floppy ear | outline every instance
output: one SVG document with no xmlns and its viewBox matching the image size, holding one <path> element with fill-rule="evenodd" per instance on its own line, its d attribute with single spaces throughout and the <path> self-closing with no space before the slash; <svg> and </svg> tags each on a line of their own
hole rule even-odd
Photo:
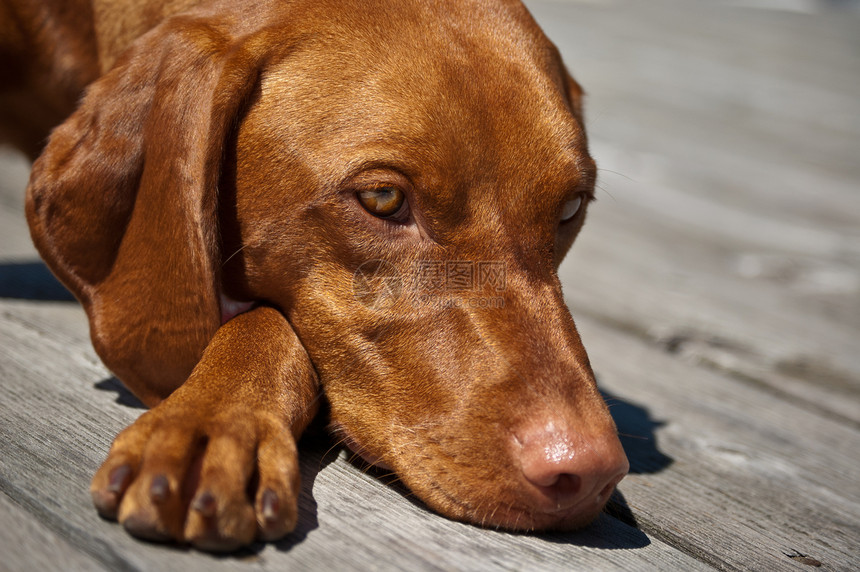
<svg viewBox="0 0 860 572">
<path fill-rule="evenodd" d="M 574 79 L 567 69 L 563 66 L 566 96 L 571 106 L 571 110 L 574 116 L 578 120 L 580 124 L 584 126 L 583 104 L 584 91 L 578 82 Z"/>
<path fill-rule="evenodd" d="M 243 104 L 256 83 L 261 45 L 252 38 L 237 43 L 219 23 L 185 16 L 171 19 L 138 40 L 109 73 L 90 87 L 76 112 L 54 131 L 42 156 L 35 162 L 27 192 L 27 215 L 35 245 L 53 271 L 81 301 L 89 317 L 94 347 L 108 366 L 148 405 L 167 395 L 187 377 L 220 323 L 219 294 L 219 241 L 217 217 L 217 186 L 223 148 Z"/>
</svg>

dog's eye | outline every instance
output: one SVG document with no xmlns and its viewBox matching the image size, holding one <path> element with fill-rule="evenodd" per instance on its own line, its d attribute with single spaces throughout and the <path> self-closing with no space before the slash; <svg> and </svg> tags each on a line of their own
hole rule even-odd
<svg viewBox="0 0 860 572">
<path fill-rule="evenodd" d="M 363 190 L 357 192 L 357 198 L 362 205 L 367 211 L 375 216 L 382 218 L 399 220 L 403 215 L 405 208 L 405 195 L 402 190 L 396 187 L 390 187 L 389 186 Z"/>
<path fill-rule="evenodd" d="M 566 222 L 570 220 L 580 211 L 583 200 L 581 195 L 577 195 L 576 197 L 566 202 L 562 209 L 561 218 L 561 222 Z"/>
</svg>

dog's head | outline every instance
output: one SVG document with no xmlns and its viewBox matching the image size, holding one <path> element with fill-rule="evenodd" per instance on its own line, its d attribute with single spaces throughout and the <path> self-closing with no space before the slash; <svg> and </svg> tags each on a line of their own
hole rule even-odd
<svg viewBox="0 0 860 572">
<path fill-rule="evenodd" d="M 288 317 L 318 371 L 338 436 L 365 460 L 390 468 L 428 505 L 453 518 L 516 529 L 580 526 L 597 516 L 628 465 L 561 291 L 556 269 L 581 228 L 594 188 L 595 166 L 587 151 L 578 86 L 567 74 L 556 51 L 520 4 L 379 2 L 297 3 L 256 14 L 257 22 L 239 23 L 202 12 L 172 19 L 137 42 L 110 73 L 91 88 L 80 109 L 56 133 L 34 172 L 29 209 L 39 247 L 52 253 L 54 269 L 85 303 L 98 351 L 119 375 L 187 375 L 218 323 L 218 294 L 275 305 Z M 150 335 L 165 321 L 183 324 L 177 340 Z"/>
</svg>

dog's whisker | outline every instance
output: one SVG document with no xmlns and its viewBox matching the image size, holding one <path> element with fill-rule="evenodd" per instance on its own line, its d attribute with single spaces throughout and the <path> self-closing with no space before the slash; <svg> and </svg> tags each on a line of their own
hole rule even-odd
<svg viewBox="0 0 860 572">
<path fill-rule="evenodd" d="M 596 185 L 596 186 L 601 192 L 605 193 L 608 197 L 614 201 L 617 201 L 616 197 L 608 190 L 608 188 L 602 185 Z"/>
<path fill-rule="evenodd" d="M 613 170 L 601 167 L 597 167 L 598 172 L 605 172 L 613 174 L 624 178 L 634 183 L 638 181 L 627 175 L 618 171 Z"/>
<path fill-rule="evenodd" d="M 241 246 L 237 249 L 229 256 L 222 262 L 222 267 L 226 266 L 226 265 L 231 259 L 237 255 L 243 250 L 249 246 L 251 246 L 251 244 L 250 243 L 246 243 Z"/>
</svg>

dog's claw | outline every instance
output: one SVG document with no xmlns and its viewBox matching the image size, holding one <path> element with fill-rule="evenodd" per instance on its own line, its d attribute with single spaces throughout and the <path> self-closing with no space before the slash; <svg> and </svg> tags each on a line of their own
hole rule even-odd
<svg viewBox="0 0 860 572">
<path fill-rule="evenodd" d="M 133 478 L 133 472 L 130 464 L 124 463 L 115 467 L 100 479 L 95 479 L 90 491 L 93 502 L 100 516 L 110 520 L 116 520 L 119 505 Z"/>
<path fill-rule="evenodd" d="M 150 487 L 150 498 L 157 504 L 162 504 L 169 498 L 170 492 L 170 487 L 169 482 L 166 476 L 160 473 L 153 478 Z"/>
<path fill-rule="evenodd" d="M 193 503 L 191 508 L 199 513 L 204 517 L 211 518 L 215 516 L 217 511 L 217 502 L 213 494 L 207 490 L 198 495 Z"/>
<path fill-rule="evenodd" d="M 116 495 L 121 495 L 129 485 L 131 474 L 131 466 L 124 464 L 113 469 L 110 473 L 106 490 L 108 493 L 112 493 Z"/>
<path fill-rule="evenodd" d="M 270 525 L 276 521 L 279 513 L 280 503 L 277 495 L 272 489 L 266 489 L 262 496 L 262 509 L 261 514 L 266 525 Z"/>
</svg>

